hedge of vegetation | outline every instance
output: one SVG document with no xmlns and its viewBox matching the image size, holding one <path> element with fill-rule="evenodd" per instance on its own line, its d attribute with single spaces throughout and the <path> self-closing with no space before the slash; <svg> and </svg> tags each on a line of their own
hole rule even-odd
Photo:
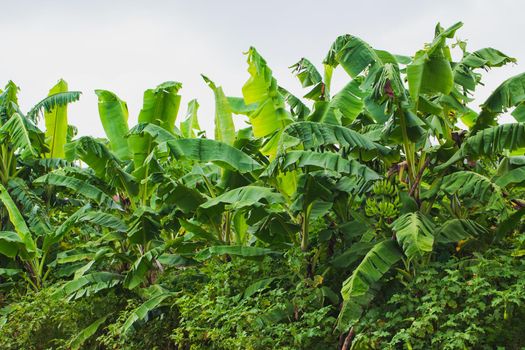
<svg viewBox="0 0 525 350">
<path fill-rule="evenodd" d="M 222 88 L 203 75 L 215 98 L 215 134 L 208 138 L 198 125 L 198 101 L 189 102 L 185 118 L 175 126 L 181 99 L 181 83 L 169 81 L 146 91 L 137 126 L 129 127 L 127 104 L 111 91 L 97 90 L 99 113 L 107 138 L 77 137 L 75 127 L 68 124 L 67 106 L 81 97 L 62 80 L 28 112 L 19 110 L 17 85 L 10 81 L 0 95 L 0 348 L 5 349 L 517 349 L 525 347 L 525 239 L 522 220 L 525 208 L 525 73 L 506 80 L 477 108 L 473 95 L 485 72 L 516 61 L 493 47 L 470 51 L 463 40 L 452 42 L 460 23 L 446 29 L 436 26 L 434 39 L 410 58 L 375 49 L 358 37 L 343 34 L 332 43 L 320 70 L 304 57 L 290 68 L 306 92 L 299 98 L 278 84 L 264 58 L 252 47 L 247 53 L 248 75 L 239 97 L 228 97 Z M 331 91 L 332 76 L 337 67 L 349 80 L 340 91 Z M 233 115 L 244 116 L 250 127 L 235 130 Z M 498 124 L 498 116 L 510 111 L 516 123 Z"/>
</svg>

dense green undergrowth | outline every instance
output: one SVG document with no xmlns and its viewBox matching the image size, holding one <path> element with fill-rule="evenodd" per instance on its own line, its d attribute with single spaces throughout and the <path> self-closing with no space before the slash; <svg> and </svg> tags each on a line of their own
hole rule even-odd
<svg viewBox="0 0 525 350">
<path fill-rule="evenodd" d="M 79 137 L 67 119 L 67 107 L 82 96 L 61 79 L 45 98 L 25 113 L 18 105 L 18 87 L 11 81 L 0 94 L 0 349 L 312 349 L 524 349 L 525 313 L 523 216 L 525 212 L 525 73 L 506 79 L 479 107 L 474 104 L 475 90 L 488 70 L 517 62 L 494 48 L 469 49 L 464 41 L 451 42 L 462 23 L 446 28 L 436 26 L 433 40 L 410 57 L 379 50 L 353 35 L 341 35 L 331 45 L 320 70 L 305 57 L 290 68 L 305 91 L 300 98 L 278 84 L 265 59 L 252 47 L 247 52 L 248 73 L 246 83 L 234 98 L 206 76 L 202 76 L 216 100 L 214 137 L 199 128 L 197 100 L 189 101 L 185 118 L 175 126 L 181 103 L 181 83 L 169 81 L 145 91 L 137 125 L 129 127 L 127 104 L 111 91 L 97 90 L 99 113 L 107 138 Z M 333 74 L 345 74 L 348 82 L 337 92 L 332 85 Z M 499 124 L 499 117 L 509 112 L 515 123 Z M 245 128 L 235 129 L 234 115 L 248 122 Z"/>
</svg>

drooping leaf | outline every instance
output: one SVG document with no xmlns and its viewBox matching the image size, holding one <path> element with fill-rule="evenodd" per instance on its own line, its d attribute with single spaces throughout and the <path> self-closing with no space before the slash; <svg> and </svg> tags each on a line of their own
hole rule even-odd
<svg viewBox="0 0 525 350">
<path fill-rule="evenodd" d="M 261 169 L 261 165 L 245 153 L 235 148 L 224 143 L 213 140 L 199 138 L 197 139 L 179 139 L 167 142 L 166 144 L 173 157 L 178 158 L 184 158 L 201 162 L 213 162 L 220 166 L 239 171 L 242 173 L 254 171 Z"/>
<path fill-rule="evenodd" d="M 412 213 L 408 213 L 401 216 L 392 223 L 392 228 L 396 235 L 397 240 L 403 249 L 406 256 L 410 259 L 418 258 L 432 251 L 434 241 L 435 225 L 423 214 L 419 212 Z"/>
<path fill-rule="evenodd" d="M 365 151 L 375 152 L 381 154 L 386 154 L 391 153 L 389 149 L 377 143 L 373 142 L 364 136 L 355 131 L 345 127 L 320 123 L 308 122 L 298 122 L 291 125 L 285 129 L 284 133 L 294 138 L 293 142 L 289 140 L 286 146 L 293 146 L 301 144 L 306 149 L 315 149 L 321 146 L 332 145 L 337 145 L 350 151 Z"/>
<path fill-rule="evenodd" d="M 272 72 L 265 61 L 255 49 L 251 47 L 248 52 L 248 70 L 250 77 L 242 89 L 244 100 L 247 105 L 257 104 L 257 109 L 249 114 L 250 122 L 253 128 L 254 136 L 258 138 L 268 136 L 279 130 L 281 130 L 293 120 L 285 109 L 284 101 L 283 97 L 279 94 L 276 79 L 272 76 Z"/>
<path fill-rule="evenodd" d="M 505 150 L 512 151 L 525 147 L 525 124 L 517 123 L 510 123 L 491 127 L 480 131 L 474 135 L 467 138 L 462 144 L 459 150 L 446 162 L 436 167 L 435 170 L 439 171 L 447 167 L 460 160 L 467 158 L 476 159 L 483 156 L 496 156 Z"/>
<path fill-rule="evenodd" d="M 367 253 L 361 262 L 354 270 L 351 276 L 343 282 L 341 293 L 344 301 L 343 306 L 338 319 L 338 328 L 342 330 L 347 330 L 360 318 L 364 308 L 374 297 L 377 286 L 384 274 L 388 272 L 401 258 L 402 254 L 396 242 L 392 240 L 386 240 L 378 243 Z"/>
<path fill-rule="evenodd" d="M 340 64 L 349 75 L 354 78 L 369 66 L 376 62 L 380 62 L 380 59 L 375 50 L 368 44 L 359 38 L 348 34 L 337 38 L 330 48 L 328 53 L 323 62 L 324 64 L 329 65 L 335 68 Z"/>
<path fill-rule="evenodd" d="M 71 176 L 64 175 L 59 170 L 45 175 L 39 178 L 34 181 L 35 184 L 46 184 L 56 186 L 65 187 L 82 196 L 92 200 L 100 205 L 105 205 L 111 208 L 118 209 L 119 205 L 108 195 L 96 187 L 84 181 Z"/>
<path fill-rule="evenodd" d="M 65 89 L 55 89 L 57 86 L 62 84 L 63 80 L 60 80 L 56 86 L 52 89 L 47 97 L 36 104 L 27 114 L 27 118 L 36 123 L 40 114 L 44 111 L 45 112 L 50 112 L 57 107 L 65 106 L 70 103 L 78 101 L 80 99 L 81 91 L 67 91 L 67 83 Z M 50 93 L 54 90 L 55 90 L 53 93 Z"/>
<path fill-rule="evenodd" d="M 21 213 L 4 186 L 0 185 L 0 200 L 4 206 L 8 213 L 9 219 L 14 228 L 16 233 L 23 244 L 25 250 L 29 256 L 33 256 L 38 253 L 37 249 L 36 244 L 28 227 Z"/>
<path fill-rule="evenodd" d="M 484 235 L 489 231 L 484 227 L 473 220 L 465 219 L 451 219 L 444 222 L 438 230 L 435 236 L 437 242 L 442 243 L 455 243 L 466 239 L 478 237 Z"/>
<path fill-rule="evenodd" d="M 342 174 L 352 175 L 363 178 L 366 181 L 378 180 L 381 176 L 368 167 L 353 159 L 347 159 L 336 153 L 327 152 L 323 153 L 311 151 L 294 150 L 283 154 L 277 161 L 281 170 L 287 170 L 295 168 L 301 168 L 310 167 L 330 170 Z"/>
<path fill-rule="evenodd" d="M 360 90 L 360 80 L 353 80 L 346 84 L 329 102 L 321 101 L 317 102 L 314 106 L 314 110 L 308 117 L 309 121 L 340 125 L 347 125 L 353 122 L 358 115 L 364 110 L 364 98 L 366 94 Z"/>
<path fill-rule="evenodd" d="M 257 205 L 263 205 L 263 203 L 274 204 L 283 202 L 284 198 L 280 194 L 275 192 L 270 188 L 250 185 L 231 190 L 221 195 L 211 199 L 201 205 L 201 209 L 209 209 L 218 206 L 226 206 L 226 210 L 238 210 L 247 207 Z"/>
<path fill-rule="evenodd" d="M 525 72 L 512 77 L 506 80 L 500 85 L 494 91 L 485 101 L 481 106 L 482 109 L 471 131 L 475 133 L 497 124 L 496 117 L 510 108 L 518 106 L 512 114 L 520 122 L 524 121 L 523 118 L 522 107 L 525 102 Z"/>
<path fill-rule="evenodd" d="M 226 246 L 212 246 L 200 251 L 195 255 L 195 259 L 202 261 L 208 259 L 213 256 L 222 255 L 231 255 L 243 257 L 256 257 L 265 256 L 280 255 L 281 253 L 272 250 L 267 248 L 248 246 L 238 246 L 228 245 Z"/>
<path fill-rule="evenodd" d="M 59 298 L 66 297 L 69 299 L 77 299 L 86 296 L 92 295 L 102 290 L 111 288 L 120 283 L 122 278 L 120 274 L 107 272 L 95 272 L 83 275 L 66 283 L 57 290 L 52 296 Z"/>
<path fill-rule="evenodd" d="M 17 149 L 25 150 L 33 156 L 38 156 L 37 152 L 35 149 L 31 139 L 30 131 L 36 131 L 37 133 L 41 133 L 31 122 L 24 117 L 17 113 L 14 113 L 11 117 L 5 124 L 0 127 L 0 131 L 6 134 L 9 140 L 13 146 Z"/>
<path fill-rule="evenodd" d="M 107 319 L 110 315 L 106 315 L 98 319 L 93 322 L 87 327 L 83 329 L 77 334 L 72 338 L 69 344 L 70 349 L 75 350 L 80 349 L 83 344 L 91 337 L 97 332 L 101 325 L 105 323 Z"/>
<path fill-rule="evenodd" d="M 148 313 L 158 307 L 167 297 L 171 296 L 171 293 L 166 292 L 162 292 L 155 295 L 146 301 L 141 305 L 132 311 L 130 315 L 126 320 L 120 330 L 121 334 L 127 334 L 132 328 L 135 322 L 145 319 L 148 315 Z"/>
<path fill-rule="evenodd" d="M 486 209 L 504 210 L 505 206 L 502 196 L 501 189 L 487 177 L 472 171 L 459 171 L 444 177 L 440 189 L 448 195 L 456 195 L 460 197 L 469 197 L 481 202 L 487 204 Z"/>
</svg>

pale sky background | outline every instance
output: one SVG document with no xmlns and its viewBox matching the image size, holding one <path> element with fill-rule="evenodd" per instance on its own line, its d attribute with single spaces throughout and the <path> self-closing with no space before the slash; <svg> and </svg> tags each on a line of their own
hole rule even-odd
<svg viewBox="0 0 525 350">
<path fill-rule="evenodd" d="M 103 136 L 104 132 L 98 117 L 97 100 L 93 90 L 98 88 L 111 90 L 128 103 L 130 114 L 130 125 L 134 125 L 141 106 L 143 91 L 167 80 L 181 81 L 183 100 L 177 123 L 185 117 L 187 101 L 196 97 L 201 105 L 199 119 L 202 127 L 208 130 L 208 136 L 213 136 L 214 102 L 212 93 L 199 76 L 202 72 L 223 87 L 228 96 L 241 96 L 241 87 L 247 79 L 245 51 L 252 45 L 265 57 L 279 83 L 295 93 L 301 93 L 300 85 L 288 68 L 302 57 L 307 57 L 319 67 L 330 45 L 337 36 L 346 33 L 359 36 L 376 48 L 410 56 L 432 39 L 435 24 L 440 21 L 445 28 L 461 20 L 465 26 L 456 33 L 460 39 L 468 39 L 470 52 L 485 47 L 494 47 L 518 59 L 518 65 L 492 70 L 484 75 L 486 86 L 478 91 L 479 104 L 503 80 L 525 70 L 525 43 L 522 39 L 525 2 L 518 0 L 443 0 L 309 1 L 243 0 L 201 1 L 197 0 L 177 1 L 90 0 L 10 1 L 1 0 L 0 20 L 1 44 L 0 85 L 12 80 L 21 87 L 20 102 L 24 112 L 45 96 L 59 78 L 66 79 L 70 89 L 83 91 L 81 100 L 69 106 L 69 123 L 77 126 L 81 135 Z M 346 78 L 340 69 L 335 78 L 334 93 Z"/>
</svg>

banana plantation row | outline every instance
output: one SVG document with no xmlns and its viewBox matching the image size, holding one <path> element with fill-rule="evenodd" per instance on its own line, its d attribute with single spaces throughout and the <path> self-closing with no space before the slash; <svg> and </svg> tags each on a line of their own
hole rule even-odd
<svg viewBox="0 0 525 350">
<path fill-rule="evenodd" d="M 247 53 L 248 77 L 238 97 L 227 96 L 221 87 L 203 75 L 215 98 L 215 131 L 212 139 L 199 129 L 197 100 L 190 101 L 184 119 L 175 126 L 181 103 L 181 83 L 169 81 L 145 92 L 137 126 L 129 126 L 127 104 L 111 91 L 97 89 L 99 116 L 107 138 L 76 137 L 76 128 L 68 123 L 67 106 L 81 97 L 61 79 L 30 111 L 20 111 L 16 85 L 10 81 L 0 95 L 0 265 L 1 335 L 5 349 L 404 349 L 518 348 L 525 345 L 521 336 L 525 311 L 524 242 L 521 231 L 524 208 L 525 156 L 525 74 L 505 80 L 478 108 L 472 95 L 482 82 L 482 72 L 516 61 L 493 47 L 469 51 L 464 41 L 451 42 L 461 22 L 447 29 L 437 26 L 433 40 L 410 58 L 376 49 L 352 34 L 337 37 L 319 68 L 304 57 L 290 68 L 306 92 L 299 98 L 278 84 L 264 58 L 252 47 Z M 340 91 L 331 91 L 332 75 L 337 69 L 349 80 Z M 510 111 L 516 123 L 498 124 L 498 116 Z M 244 116 L 249 126 L 236 131 L 233 117 Z"/>
</svg>

